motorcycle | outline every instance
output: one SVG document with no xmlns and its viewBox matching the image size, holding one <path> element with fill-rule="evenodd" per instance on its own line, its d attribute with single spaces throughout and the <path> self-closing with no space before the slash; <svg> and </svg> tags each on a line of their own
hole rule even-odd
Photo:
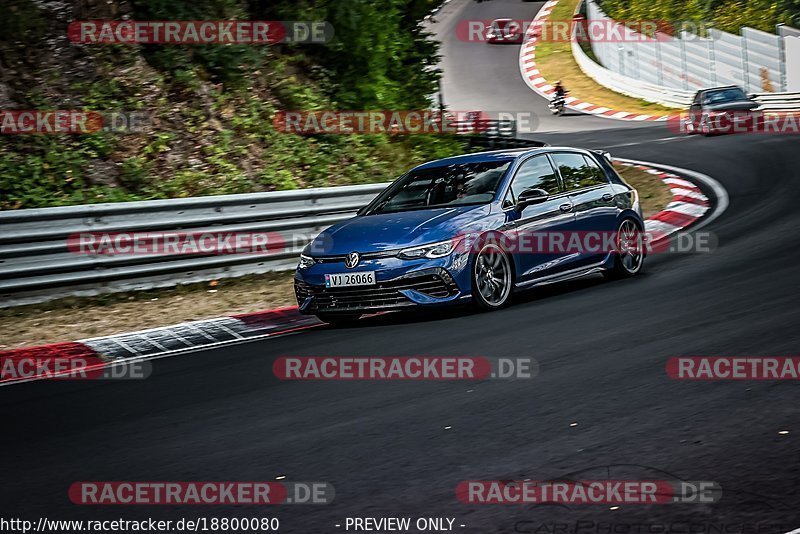
<svg viewBox="0 0 800 534">
<path fill-rule="evenodd" d="M 565 96 L 556 96 L 549 102 L 548 106 L 552 114 L 560 116 L 564 114 L 565 108 Z"/>
</svg>

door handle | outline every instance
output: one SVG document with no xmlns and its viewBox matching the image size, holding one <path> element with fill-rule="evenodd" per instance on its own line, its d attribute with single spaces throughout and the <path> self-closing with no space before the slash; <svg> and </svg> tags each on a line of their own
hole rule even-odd
<svg viewBox="0 0 800 534">
<path fill-rule="evenodd" d="M 602 195 L 602 199 L 607 202 L 608 202 L 612 201 L 614 197 L 612 194 L 608 193 Z"/>
<path fill-rule="evenodd" d="M 560 210 L 565 213 L 571 212 L 573 209 L 573 208 L 572 204 L 563 204 L 559 206 L 559 208 Z"/>
</svg>

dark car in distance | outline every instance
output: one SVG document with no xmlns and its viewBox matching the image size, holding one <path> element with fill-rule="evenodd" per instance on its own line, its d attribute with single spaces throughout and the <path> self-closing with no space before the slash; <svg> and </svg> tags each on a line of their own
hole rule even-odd
<svg viewBox="0 0 800 534">
<path fill-rule="evenodd" d="M 490 25 L 485 37 L 488 44 L 520 44 L 523 40 L 523 31 L 520 22 L 512 19 L 503 18 L 505 19 L 495 19 Z"/>
<path fill-rule="evenodd" d="M 699 90 L 696 94 L 684 119 L 683 129 L 688 135 L 695 134 L 710 135 L 754 130 L 763 118 L 762 114 L 758 110 L 759 104 L 745 93 L 739 86 L 726 86 Z"/>
</svg>

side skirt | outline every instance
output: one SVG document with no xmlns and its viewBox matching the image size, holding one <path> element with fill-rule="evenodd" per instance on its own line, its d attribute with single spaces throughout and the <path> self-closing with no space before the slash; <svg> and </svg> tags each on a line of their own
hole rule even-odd
<svg viewBox="0 0 800 534">
<path fill-rule="evenodd" d="M 599 273 L 605 270 L 604 265 L 606 261 L 602 261 L 595 264 L 552 275 L 515 284 L 515 288 L 519 289 L 551 284 L 561 282 L 578 278 L 592 274 Z"/>
</svg>

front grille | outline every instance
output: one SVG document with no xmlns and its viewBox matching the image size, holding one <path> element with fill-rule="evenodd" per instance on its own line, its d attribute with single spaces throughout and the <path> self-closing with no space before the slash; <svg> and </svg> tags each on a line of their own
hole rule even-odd
<svg viewBox="0 0 800 534">
<path fill-rule="evenodd" d="M 380 282 L 374 286 L 342 288 L 326 288 L 322 286 L 314 286 L 299 280 L 295 280 L 295 290 L 297 298 L 300 305 L 309 296 L 315 297 L 308 311 L 345 311 L 387 309 L 413 305 L 413 302 L 400 292 L 400 290 L 411 289 L 435 298 L 443 298 L 455 295 L 458 291 L 456 284 L 446 272 L 435 274 L 429 274 L 405 277 L 385 282 Z"/>
<path fill-rule="evenodd" d="M 360 261 L 375 259 L 381 259 L 385 258 L 396 257 L 399 252 L 398 250 L 391 250 L 387 251 L 364 253 L 360 254 Z M 315 262 L 325 264 L 336 263 L 340 263 L 344 264 L 346 260 L 347 255 L 335 255 L 333 256 L 314 256 Z"/>
</svg>

